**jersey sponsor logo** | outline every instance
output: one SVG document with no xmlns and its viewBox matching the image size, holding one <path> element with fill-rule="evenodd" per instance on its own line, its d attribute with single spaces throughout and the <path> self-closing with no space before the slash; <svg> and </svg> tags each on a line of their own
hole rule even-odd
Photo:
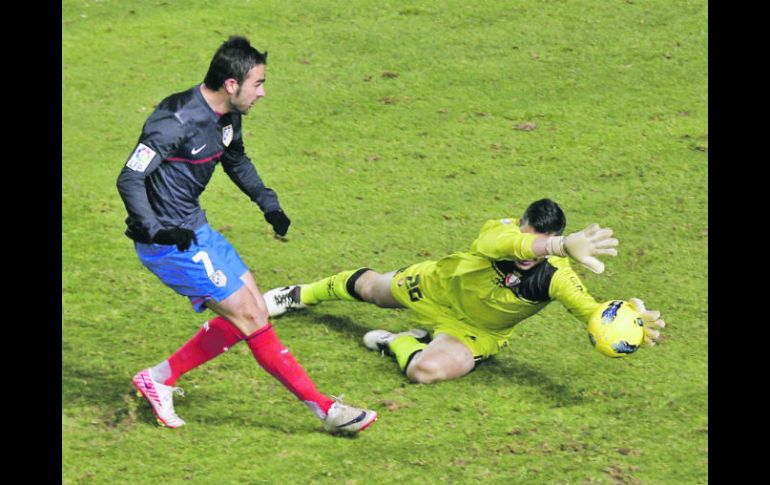
<svg viewBox="0 0 770 485">
<path fill-rule="evenodd" d="M 125 165 L 131 169 L 138 172 L 144 172 L 157 153 L 143 143 L 139 143 L 137 147 Z"/>
<path fill-rule="evenodd" d="M 222 134 L 222 138 L 223 144 L 227 147 L 231 143 L 233 136 L 233 127 L 232 125 L 228 125 L 223 128 Z"/>
<path fill-rule="evenodd" d="M 204 145 L 198 148 L 194 149 L 191 150 L 191 154 L 194 155 L 196 155 L 203 150 L 206 146 L 206 144 L 204 144 Z"/>
<path fill-rule="evenodd" d="M 509 218 L 503 218 L 505 219 L 501 219 L 501 223 L 506 225 L 511 223 L 513 221 Z"/>
</svg>

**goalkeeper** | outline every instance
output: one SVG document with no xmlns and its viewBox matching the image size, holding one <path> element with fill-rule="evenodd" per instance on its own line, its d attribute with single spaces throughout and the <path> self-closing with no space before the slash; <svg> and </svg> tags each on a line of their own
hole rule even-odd
<svg viewBox="0 0 770 485">
<path fill-rule="evenodd" d="M 431 337 L 425 330 L 413 329 L 399 334 L 377 329 L 364 335 L 364 345 L 371 350 L 383 351 L 395 357 L 401 370 L 413 382 L 428 383 L 459 378 L 470 372 L 478 361 L 494 355 L 507 345 L 515 326 L 544 308 L 551 300 L 558 300 L 567 310 L 586 324 L 598 305 L 570 265 L 571 258 L 595 273 L 603 273 L 604 265 L 596 256 L 616 256 L 618 240 L 611 237 L 612 230 L 593 224 L 581 231 L 562 236 L 567 221 L 562 209 L 549 198 L 531 203 L 520 219 L 488 220 L 468 251 L 452 254 L 436 261 L 426 261 L 383 274 L 366 268 L 341 272 L 313 283 L 276 288 L 266 293 L 265 298 L 270 317 L 330 300 L 363 301 L 385 308 L 409 308 L 432 332 Z M 629 301 L 643 314 L 646 344 L 654 345 L 664 324 L 659 312 L 646 310 L 642 301 L 634 298 Z"/>
</svg>

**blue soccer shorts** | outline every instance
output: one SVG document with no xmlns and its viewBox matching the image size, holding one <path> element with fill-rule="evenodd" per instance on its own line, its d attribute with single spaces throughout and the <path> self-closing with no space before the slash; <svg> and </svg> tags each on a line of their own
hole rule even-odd
<svg viewBox="0 0 770 485">
<path fill-rule="evenodd" d="M 205 302 L 210 299 L 220 302 L 245 285 L 240 277 L 249 270 L 231 244 L 219 233 L 211 228 L 207 223 L 195 231 L 198 243 L 192 242 L 187 251 L 180 252 L 175 245 L 146 244 L 135 242 L 135 248 L 141 262 L 165 284 L 180 294 L 189 298 L 196 312 L 202 312 L 206 309 Z"/>
</svg>

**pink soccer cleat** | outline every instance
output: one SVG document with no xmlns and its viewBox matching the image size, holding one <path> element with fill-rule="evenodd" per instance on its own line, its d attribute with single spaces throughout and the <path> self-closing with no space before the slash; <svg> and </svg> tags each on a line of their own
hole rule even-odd
<svg viewBox="0 0 770 485">
<path fill-rule="evenodd" d="M 132 383 L 138 391 L 137 395 L 143 396 L 148 401 L 160 424 L 170 428 L 177 428 L 182 426 L 186 423 L 175 412 L 173 404 L 173 392 L 184 396 L 183 389 L 176 387 L 168 386 L 153 380 L 150 374 L 150 369 L 144 369 L 136 374 L 132 379 Z"/>
</svg>

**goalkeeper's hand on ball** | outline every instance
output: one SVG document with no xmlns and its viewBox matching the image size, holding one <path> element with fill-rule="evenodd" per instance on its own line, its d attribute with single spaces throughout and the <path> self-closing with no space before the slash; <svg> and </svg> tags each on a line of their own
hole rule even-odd
<svg viewBox="0 0 770 485">
<path fill-rule="evenodd" d="M 608 228 L 602 228 L 597 224 L 592 224 L 581 231 L 564 236 L 555 236 L 548 239 L 545 246 L 547 255 L 567 256 L 579 262 L 594 273 L 602 273 L 606 266 L 595 256 L 616 256 L 619 241 L 612 237 L 613 231 Z"/>
<path fill-rule="evenodd" d="M 660 312 L 646 309 L 643 301 L 637 298 L 632 298 L 628 300 L 636 310 L 640 312 L 644 325 L 644 340 L 647 345 L 654 346 L 660 337 L 660 330 L 665 328 L 665 322 L 660 317 Z"/>
</svg>

